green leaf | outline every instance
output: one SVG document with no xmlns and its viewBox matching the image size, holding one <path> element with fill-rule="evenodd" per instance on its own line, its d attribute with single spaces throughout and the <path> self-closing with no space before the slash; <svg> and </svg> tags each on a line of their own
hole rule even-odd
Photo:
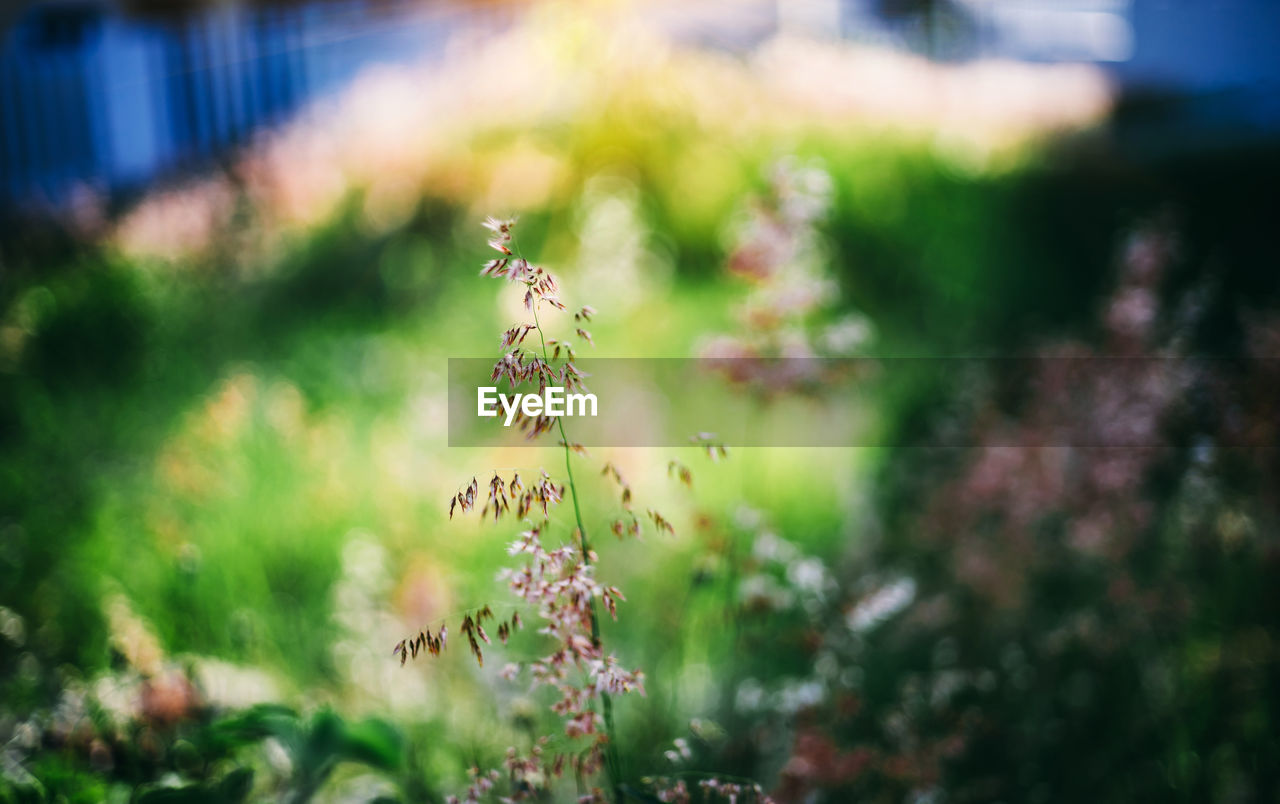
<svg viewBox="0 0 1280 804">
<path fill-rule="evenodd" d="M 240 804 L 246 800 L 252 789 L 254 771 L 248 768 L 240 768 L 229 773 L 220 782 L 208 784 L 194 784 L 181 787 L 165 787 L 152 789 L 139 796 L 137 800 L 138 804 Z"/>
<path fill-rule="evenodd" d="M 289 744 L 296 746 L 300 732 L 297 712 L 287 707 L 271 704 L 261 704 L 251 708 L 240 715 L 217 722 L 210 727 L 208 737 L 216 745 L 223 748 L 234 748 L 254 743 L 269 737 L 276 737 Z"/>
<path fill-rule="evenodd" d="M 247 799 L 252 789 L 253 784 L 254 772 L 251 768 L 240 768 L 228 774 L 218 785 L 218 790 L 222 801 L 226 804 L 239 804 Z"/>
<path fill-rule="evenodd" d="M 363 763 L 374 768 L 384 770 L 392 770 L 401 767 L 404 755 L 404 741 L 398 730 L 390 724 L 380 719 L 370 718 L 360 722 L 349 725 L 346 730 L 343 754 L 346 759 Z"/>
</svg>

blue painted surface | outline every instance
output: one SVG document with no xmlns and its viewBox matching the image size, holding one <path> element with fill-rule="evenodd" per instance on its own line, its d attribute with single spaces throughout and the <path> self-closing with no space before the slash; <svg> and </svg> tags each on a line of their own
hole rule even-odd
<svg viewBox="0 0 1280 804">
<path fill-rule="evenodd" d="M 342 88 L 363 68 L 377 63 L 408 64 L 435 53 L 463 20 L 475 21 L 475 13 L 441 5 L 348 0 L 273 7 L 221 5 L 168 18 L 127 17 L 102 4 L 34 6 L 0 35 L 0 197 L 13 203 L 57 203 L 79 184 L 110 192 L 133 189 L 179 169 L 204 165 L 249 139 L 259 129 L 284 120 L 309 102 Z"/>
</svg>

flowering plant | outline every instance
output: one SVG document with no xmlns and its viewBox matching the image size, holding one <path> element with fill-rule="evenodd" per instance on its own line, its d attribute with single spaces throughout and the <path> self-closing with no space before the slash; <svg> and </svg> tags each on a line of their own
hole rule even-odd
<svg viewBox="0 0 1280 804">
<path fill-rule="evenodd" d="M 596 579 L 596 553 L 592 550 L 573 469 L 574 455 L 587 456 L 586 448 L 569 440 L 562 419 L 543 413 L 529 415 L 520 410 L 515 422 L 532 440 L 556 429 L 564 455 L 564 483 L 542 470 L 533 479 L 493 472 L 482 503 L 480 482 L 474 478 L 449 498 L 449 517 L 478 510 L 481 518 L 512 516 L 525 525 L 506 552 L 520 563 L 499 575 L 516 600 L 510 617 L 498 618 L 489 605 L 464 613 L 456 626 L 477 662 L 483 666 L 485 645 L 492 645 L 487 624 L 504 645 L 513 632 L 523 627 L 522 609 L 542 623 L 537 632 L 550 640 L 549 652 L 526 664 L 507 663 L 501 674 L 510 681 L 526 673 L 532 688 L 551 688 L 557 696 L 550 708 L 562 722 L 563 739 L 554 742 L 544 734 L 525 755 L 510 747 L 505 760 L 509 790 L 503 800 L 526 800 L 549 788 L 554 780 L 572 771 L 581 786 L 603 770 L 610 793 L 594 785 L 581 798 L 587 801 L 619 800 L 623 795 L 613 711 L 614 697 L 645 692 L 643 671 L 628 668 L 601 644 L 600 608 L 616 620 L 623 592 Z M 549 336 L 540 314 L 548 308 L 568 314 L 557 278 L 517 253 L 512 233 L 516 221 L 488 218 L 484 224 L 491 234 L 489 245 L 500 255 L 485 263 L 480 276 L 503 280 L 523 291 L 524 307 L 533 321 L 512 326 L 500 335 L 502 354 L 493 367 L 491 379 L 514 388 L 537 384 L 539 394 L 550 385 L 583 391 L 584 374 L 575 365 L 577 351 L 572 341 Z M 613 463 L 605 462 L 600 473 L 618 485 L 620 512 L 608 527 L 619 539 L 640 537 L 642 518 L 633 511 L 631 486 Z M 424 655 L 437 656 L 448 647 L 449 627 L 444 621 L 400 641 L 392 652 L 401 662 Z M 474 803 L 495 789 L 503 774 L 472 767 L 470 784 L 462 800 Z M 557 542 L 551 511 L 567 499 L 572 506 L 574 527 L 566 540 Z M 584 304 L 573 313 L 573 333 L 582 341 L 594 346 L 591 334 L 584 327 L 597 311 Z M 675 534 L 673 524 L 655 509 L 643 513 L 657 531 Z M 686 484 L 692 481 L 687 467 L 673 469 Z"/>
</svg>

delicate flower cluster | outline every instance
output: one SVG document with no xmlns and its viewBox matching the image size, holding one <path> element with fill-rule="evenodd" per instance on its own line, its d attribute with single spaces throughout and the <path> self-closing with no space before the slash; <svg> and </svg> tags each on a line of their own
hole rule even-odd
<svg viewBox="0 0 1280 804">
<path fill-rule="evenodd" d="M 553 687 L 561 697 L 550 708 L 564 720 L 565 734 L 570 737 L 601 735 L 601 717 L 593 708 L 593 702 L 604 695 L 619 695 L 634 692 L 644 693 L 644 675 L 642 671 L 622 669 L 615 656 L 603 654 L 596 632 L 594 603 L 597 599 L 616 620 L 617 603 L 625 599 L 618 587 L 602 585 L 594 579 L 594 566 L 583 559 L 577 550 L 566 545 L 548 551 L 541 542 L 542 527 L 523 532 L 507 551 L 513 555 L 529 555 L 525 566 L 517 570 L 507 569 L 502 573 L 512 593 L 535 608 L 545 624 L 538 632 L 555 639 L 557 649 L 529 665 L 532 685 Z"/>
<path fill-rule="evenodd" d="M 544 358 L 524 353 L 518 349 L 503 356 L 495 365 L 490 378 L 495 382 L 502 378 L 506 378 L 512 388 L 524 382 L 538 381 L 540 391 L 550 384 L 562 385 L 569 389 L 578 390 L 584 388 L 582 379 L 585 375 L 571 362 L 564 363 L 558 370 Z M 558 342 L 557 351 L 562 345 L 571 361 L 575 356 L 570 345 Z M 521 330 L 528 325 L 522 325 L 512 328 L 509 332 Z"/>
<path fill-rule="evenodd" d="M 541 795 L 553 781 L 571 769 L 581 780 L 607 767 L 617 797 L 616 749 L 612 741 L 612 697 L 636 692 L 644 695 L 644 672 L 623 667 L 614 655 L 606 654 L 600 643 L 597 607 L 603 607 L 616 621 L 618 604 L 626 599 L 619 589 L 596 580 L 594 559 L 578 509 L 568 455 L 587 455 L 585 448 L 566 439 L 562 424 L 550 417 L 521 417 L 520 424 L 530 438 L 559 427 L 577 524 L 568 543 L 546 546 L 552 508 L 563 500 L 567 489 L 542 470 L 535 481 L 525 481 L 517 471 L 508 478 L 495 472 L 487 484 L 487 496 L 480 508 L 480 517 L 498 520 L 508 513 L 529 524 L 508 547 L 509 556 L 524 558 L 524 565 L 504 570 L 500 576 L 524 609 L 535 612 L 542 626 L 536 632 L 552 641 L 552 651 L 524 665 L 509 662 L 499 674 L 513 681 L 526 669 L 531 686 L 551 689 L 557 694 L 549 709 L 560 718 L 565 739 L 587 741 L 587 745 L 548 752 L 545 736 L 525 756 L 510 748 L 505 763 L 511 788 L 503 801 L 523 800 Z M 501 348 L 507 351 L 494 366 L 491 380 L 506 379 L 512 388 L 525 383 L 537 383 L 540 392 L 551 383 L 581 390 L 583 374 L 573 363 L 575 353 L 572 342 L 547 337 L 537 312 L 543 303 L 565 312 L 556 279 L 543 268 L 533 266 L 513 251 L 513 221 L 489 218 L 484 224 L 492 234 L 488 244 L 502 255 L 484 265 L 481 275 L 523 284 L 525 306 L 535 320 L 510 327 L 500 337 Z M 438 655 L 444 648 L 448 630 L 443 624 L 435 635 L 428 629 L 398 643 L 393 652 L 404 662 L 421 654 Z M 619 484 L 624 517 L 611 525 L 616 536 L 640 536 L 640 520 L 631 510 L 631 488 L 615 465 L 607 462 L 601 472 Z M 481 643 L 492 644 L 484 625 L 495 617 L 488 606 L 464 617 L 459 626 L 479 664 L 484 662 Z M 471 512 L 480 502 L 481 486 L 475 478 L 449 498 L 449 515 Z M 463 801 L 474 802 L 491 793 L 501 774 L 474 769 Z M 573 315 L 576 337 L 592 345 L 592 335 L 580 326 L 597 313 L 591 306 L 583 306 Z M 518 612 L 497 625 L 496 634 L 502 642 L 523 625 Z M 656 529 L 674 534 L 673 524 L 651 508 L 646 512 Z M 609 801 L 601 790 L 591 789 L 580 801 Z M 692 484 L 692 475 L 683 466 L 672 469 L 686 484 Z M 541 345 L 541 354 L 524 349 L 531 341 Z"/>
<path fill-rule="evenodd" d="M 773 800 L 758 783 L 747 781 L 728 781 L 713 777 L 698 780 L 697 785 L 702 794 L 695 798 L 688 783 L 681 779 L 658 778 L 648 780 L 658 800 L 675 804 L 690 804 L 694 801 L 725 801 L 729 804 L 746 804 L 751 801 L 757 804 L 773 804 Z"/>
<path fill-rule="evenodd" d="M 817 226 L 830 205 L 832 182 L 825 170 L 790 158 L 778 162 L 770 177 L 769 193 L 752 204 L 727 263 L 728 272 L 751 283 L 753 289 L 738 313 L 741 333 L 714 337 L 702 349 L 703 356 L 731 382 L 769 393 L 801 389 L 822 381 L 825 368 L 823 361 L 798 359 L 846 356 L 856 351 L 870 336 L 870 326 L 860 317 L 852 317 L 821 327 L 815 326 L 818 315 L 831 301 L 837 290 L 821 257 Z"/>
<path fill-rule="evenodd" d="M 597 611 L 601 607 L 616 621 L 619 602 L 626 601 L 620 589 L 596 580 L 595 561 L 580 513 L 569 456 L 588 454 L 585 448 L 569 441 L 560 420 L 540 416 L 521 419 L 521 426 L 531 438 L 558 427 L 565 452 L 567 484 L 558 484 L 543 470 L 535 482 L 525 482 L 517 471 L 507 478 L 495 471 L 487 485 L 487 496 L 479 511 L 482 518 L 512 515 L 529 525 L 507 546 L 508 555 L 524 562 L 499 574 L 522 608 L 535 613 L 541 625 L 536 632 L 552 641 L 551 651 L 525 664 L 508 662 L 499 675 L 512 682 L 526 671 L 531 688 L 546 688 L 556 693 L 549 709 L 560 719 L 563 735 L 556 750 L 549 750 L 550 736 L 539 738 L 526 755 L 509 748 L 505 762 L 509 786 L 504 802 L 544 797 L 554 780 L 572 771 L 580 781 L 607 769 L 613 795 L 589 787 L 580 802 L 604 802 L 621 798 L 611 707 L 616 696 L 645 692 L 645 675 L 639 669 L 628 669 L 602 648 Z M 573 343 L 548 337 L 537 313 L 543 303 L 565 312 L 556 279 L 544 269 L 531 265 L 513 249 L 513 221 L 489 218 L 485 223 L 492 235 L 488 244 L 502 255 L 484 265 L 481 275 L 523 284 L 525 306 L 535 320 L 505 329 L 499 343 L 506 352 L 493 367 L 492 381 L 506 379 L 511 387 L 536 382 L 540 391 L 552 384 L 581 389 L 584 375 L 574 364 Z M 632 509 L 632 488 L 616 465 L 606 461 L 600 472 L 619 487 L 621 514 L 609 527 L 618 538 L 641 537 L 641 518 Z M 435 635 L 428 629 L 395 645 L 401 661 L 442 652 L 449 632 L 443 624 Z M 564 499 L 567 487 L 573 498 L 576 524 L 567 543 L 548 545 L 551 509 Z M 481 643 L 492 644 L 484 625 L 495 617 L 488 606 L 466 615 L 459 626 L 478 662 L 484 664 Z M 702 784 L 702 798 L 769 801 L 758 786 L 710 779 Z M 474 768 L 463 801 L 476 802 L 493 793 L 501 774 Z M 475 477 L 449 498 L 449 516 L 472 511 L 480 502 L 481 486 Z M 727 449 L 703 432 L 691 440 L 715 460 L 727 456 Z M 585 305 L 574 314 L 574 333 L 591 345 L 593 336 L 582 327 L 597 311 Z M 675 535 L 675 526 L 657 510 L 645 508 L 644 515 L 657 531 Z M 496 634 L 503 643 L 522 624 L 519 612 L 497 625 Z M 693 474 L 682 462 L 670 461 L 667 473 L 692 488 Z M 662 800 L 689 800 L 681 781 L 673 798 Z M 525 344 L 537 341 L 541 353 L 525 351 Z"/>
<path fill-rule="evenodd" d="M 955 576 L 979 595 L 1003 605 L 1020 605 L 1037 562 L 1060 560 L 1043 555 L 1042 547 L 1030 537 L 1055 511 L 1071 514 L 1060 522 L 1066 544 L 1080 554 L 1118 561 L 1130 555 L 1153 520 L 1153 510 L 1142 489 L 1170 450 L 1164 433 L 1175 424 L 1195 386 L 1211 387 L 1212 379 L 1179 352 L 1180 329 L 1194 329 L 1194 316 L 1165 332 L 1159 326 L 1159 287 L 1177 250 L 1177 240 L 1164 224 L 1153 223 L 1133 231 L 1120 255 L 1118 285 L 1103 305 L 1100 346 L 1067 341 L 1039 349 L 1035 369 L 1026 378 L 1028 393 L 1016 419 L 999 414 L 997 402 L 987 400 L 973 412 L 973 442 L 994 445 L 975 451 L 953 478 L 938 488 L 923 515 L 921 538 L 951 548 Z M 985 540 L 955 539 L 955 534 L 980 530 L 990 535 Z M 1125 445 L 1125 449 L 1051 446 L 1063 442 L 1078 445 Z M 1033 449 L 994 446 L 1009 444 L 1050 445 Z"/>
<path fill-rule="evenodd" d="M 550 506 L 560 502 L 564 493 L 564 486 L 555 484 L 546 472 L 542 471 L 537 483 L 526 487 L 517 470 L 508 484 L 496 472 L 489 482 L 489 494 L 480 514 L 484 519 L 492 509 L 495 521 L 510 510 L 510 503 L 516 502 L 516 518 L 525 519 L 536 506 L 540 508 L 544 517 L 548 516 Z M 456 510 L 465 513 L 473 509 L 478 493 L 478 482 L 474 477 L 470 484 L 451 498 L 449 508 L 449 518 L 452 519 Z"/>
<path fill-rule="evenodd" d="M 514 255 L 510 247 L 515 220 L 501 220 L 490 217 L 483 224 L 494 234 L 488 244 L 503 255 L 486 263 L 480 272 L 480 276 L 504 279 L 512 283 L 520 282 L 525 286 L 524 307 L 535 316 L 534 322 L 515 325 L 504 331 L 500 339 L 500 348 L 508 350 L 495 364 L 490 377 L 495 383 L 504 378 L 512 388 L 526 382 L 537 382 L 539 394 L 549 385 L 561 386 L 570 391 L 582 391 L 584 374 L 574 365 L 576 351 L 572 342 L 561 339 L 548 338 L 537 320 L 537 310 L 544 303 L 561 311 L 568 311 L 558 297 L 559 284 L 553 275 L 542 267 L 530 265 L 524 258 Z M 531 439 L 550 431 L 556 424 L 556 419 L 543 413 L 530 417 L 520 411 L 515 414 L 516 425 Z M 532 332 L 538 333 L 542 354 L 526 352 L 522 347 Z M 595 313 L 594 307 L 583 306 L 574 315 L 575 323 L 588 322 Z M 577 325 L 574 330 L 581 339 L 594 346 L 592 333 Z M 563 356 L 568 359 L 557 367 L 554 362 Z"/>
<path fill-rule="evenodd" d="M 495 769 L 484 773 L 477 766 L 473 766 L 467 770 L 470 782 L 463 797 L 453 796 L 446 797 L 446 801 L 450 804 L 479 804 L 487 794 L 493 790 L 500 777 L 500 773 Z"/>
<path fill-rule="evenodd" d="M 485 277 L 504 278 L 511 282 L 523 282 L 526 286 L 524 301 L 525 309 L 533 313 L 536 302 L 545 302 L 562 311 L 567 309 L 556 295 L 558 284 L 554 277 L 543 268 L 530 265 L 525 259 L 511 256 L 512 252 L 507 244 L 512 241 L 511 230 L 515 224 L 515 220 L 500 220 L 490 217 L 483 224 L 495 234 L 489 241 L 489 245 L 505 255 L 485 263 L 480 275 Z"/>
<path fill-rule="evenodd" d="M 447 646 L 448 634 L 448 626 L 443 624 L 434 635 L 429 628 L 420 631 L 416 637 L 408 637 L 400 641 L 393 649 L 393 656 L 399 655 L 402 666 L 408 658 L 416 659 L 420 653 L 424 655 L 439 656 Z M 483 653 L 479 643 L 493 644 L 483 626 L 486 620 L 495 620 L 496 618 L 490 607 L 486 606 L 474 613 L 465 613 L 458 629 L 467 639 L 470 650 L 479 665 L 483 667 Z M 506 645 L 511 634 L 523 627 L 523 622 L 518 612 L 514 612 L 509 620 L 499 621 L 496 633 L 502 643 Z"/>
<path fill-rule="evenodd" d="M 1121 250 L 1117 286 L 1101 305 L 1093 343 L 1060 340 L 1037 350 L 1012 383 L 998 360 L 970 397 L 941 427 L 968 428 L 977 447 L 931 467 L 932 457 L 912 460 L 910 543 L 886 550 L 880 561 L 905 564 L 909 574 L 876 573 L 840 591 L 840 617 L 824 606 L 810 620 L 823 633 L 814 669 L 831 668 L 830 700 L 795 731 L 790 760 L 781 769 L 778 796 L 795 801 L 854 794 L 869 799 L 976 791 L 949 773 L 960 757 L 988 748 L 992 735 L 986 715 L 973 719 L 975 698 L 1037 702 L 1056 678 L 1071 674 L 1093 691 L 1078 711 L 1095 716 L 1115 708 L 1102 667 L 1137 665 L 1153 676 L 1181 671 L 1186 625 L 1204 616 L 1203 603 L 1186 579 L 1199 577 L 1209 556 L 1263 555 L 1260 521 L 1274 521 L 1275 502 L 1245 506 L 1224 489 L 1244 478 L 1275 485 L 1275 451 L 1247 451 L 1269 456 L 1249 470 L 1231 445 L 1242 429 L 1265 426 L 1274 435 L 1275 395 L 1263 407 L 1225 403 L 1223 362 L 1192 356 L 1213 288 L 1202 284 L 1171 292 L 1170 273 L 1180 249 L 1178 234 L 1160 219 L 1133 231 Z M 932 655 L 905 678 L 898 692 L 880 700 L 865 691 L 861 674 L 901 667 L 903 645 L 933 644 Z M 1166 688 L 1129 690 L 1128 711 L 1177 718 L 1176 697 L 1195 695 L 1196 681 L 1182 681 L 1175 697 Z M 1247 337 L 1270 358 L 1245 369 L 1256 385 L 1274 387 L 1277 338 L 1266 344 L 1255 329 Z M 993 647 L 990 652 L 961 650 L 957 635 L 977 633 Z M 774 539 L 760 539 L 755 551 L 760 558 L 788 556 Z M 1009 720 L 996 741 L 1017 740 L 1030 720 Z M 1012 409 L 991 389 L 1019 387 L 1019 404 Z M 745 699 L 767 700 L 759 686 L 749 696 L 739 687 L 739 711 Z M 1146 571 L 1152 556 L 1158 556 L 1160 572 Z"/>
<path fill-rule="evenodd" d="M 437 657 L 447 646 L 448 630 L 446 625 L 442 625 L 438 632 L 433 635 L 429 629 L 421 630 L 416 637 L 409 637 L 401 640 L 393 649 L 392 653 L 393 657 L 399 655 L 402 666 L 410 656 L 415 659 L 421 651 Z"/>
<path fill-rule="evenodd" d="M 784 272 L 812 246 L 813 224 L 826 213 L 832 192 L 831 177 L 821 167 L 802 165 L 794 157 L 779 161 L 772 170 L 768 196 L 754 201 L 737 245 L 729 259 L 728 268 L 733 274 L 759 281 L 767 281 Z"/>
</svg>

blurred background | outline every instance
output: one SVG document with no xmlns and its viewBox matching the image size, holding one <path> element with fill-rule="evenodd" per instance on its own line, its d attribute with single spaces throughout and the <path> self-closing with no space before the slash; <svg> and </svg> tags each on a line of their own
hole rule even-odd
<svg viewBox="0 0 1280 804">
<path fill-rule="evenodd" d="M 886 448 L 739 450 L 714 465 L 697 448 L 604 453 L 677 531 L 599 545 L 601 575 L 628 595 L 603 640 L 648 678 L 648 695 L 618 702 L 619 749 L 628 786 L 644 802 L 671 779 L 752 778 L 780 801 L 1272 801 L 1280 799 L 1280 293 L 1276 192 L 1280 180 L 1280 14 L 1269 0 L 860 0 L 585 3 L 305 0 L 254 3 L 49 0 L 0 9 L 0 801 L 439 801 L 466 788 L 468 766 L 497 767 L 505 749 L 556 727 L 543 699 L 457 654 L 400 667 L 390 649 L 409 630 L 506 595 L 495 577 L 515 528 L 447 517 L 448 496 L 493 468 L 561 466 L 556 448 L 447 448 L 446 359 L 497 356 L 499 333 L 521 317 L 520 301 L 481 279 L 485 215 L 518 215 L 522 251 L 561 276 L 569 303 L 596 307 L 594 356 L 838 355 L 936 358 L 874 377 L 853 400 Z M 609 481 L 584 471 L 585 516 L 602 537 L 616 504 Z M 746 388 L 764 406 L 799 404 L 805 389 L 769 377 Z M 525 632 L 501 652 L 514 661 L 539 655 L 539 636 Z M 692 488 L 667 475 L 672 458 L 692 468 Z"/>
</svg>

